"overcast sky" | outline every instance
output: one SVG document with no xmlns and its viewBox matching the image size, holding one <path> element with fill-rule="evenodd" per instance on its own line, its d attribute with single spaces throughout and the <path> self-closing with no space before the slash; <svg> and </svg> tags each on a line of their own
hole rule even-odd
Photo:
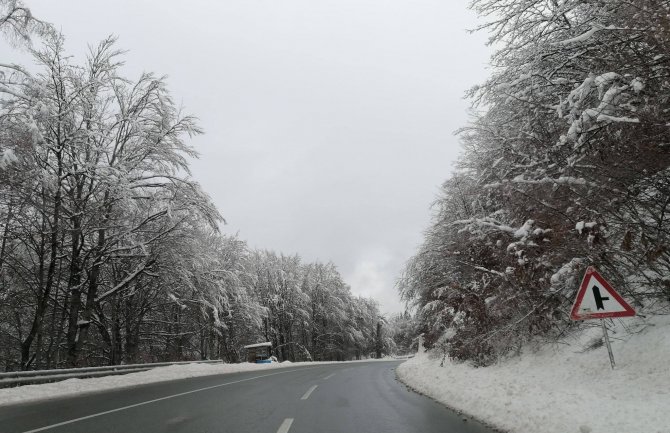
<svg viewBox="0 0 670 433">
<path fill-rule="evenodd" d="M 193 163 L 193 175 L 204 186 L 228 222 L 223 231 L 238 234 L 253 247 L 298 254 L 306 260 L 334 261 L 354 293 L 376 298 L 385 313 L 403 310 L 394 286 L 406 260 L 413 255 L 429 222 L 430 206 L 460 151 L 453 131 L 466 123 L 469 104 L 463 98 L 464 90 L 486 79 L 489 50 L 485 45 L 486 35 L 466 33 L 479 22 L 463 0 L 193 0 L 185 1 L 113 0 L 26 0 L 36 16 L 53 23 L 66 35 L 68 51 L 80 59 L 87 47 L 112 33 L 119 37 L 119 46 L 128 50 L 126 72 L 135 78 L 142 70 L 168 75 L 170 89 L 187 111 L 199 117 L 206 134 L 194 140 L 201 158 Z M 24 57 L 2 45 L 2 61 L 20 61 Z"/>
</svg>

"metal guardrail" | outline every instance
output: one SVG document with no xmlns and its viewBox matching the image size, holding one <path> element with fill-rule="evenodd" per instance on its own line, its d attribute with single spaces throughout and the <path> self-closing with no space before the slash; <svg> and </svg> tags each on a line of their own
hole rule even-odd
<svg viewBox="0 0 670 433">
<path fill-rule="evenodd" d="M 77 368 L 65 369 L 43 370 L 23 371 L 0 373 L 0 388 L 11 386 L 16 386 L 32 384 L 38 384 L 63 380 L 74 378 L 87 378 L 108 376 L 126 374 L 137 372 L 146 371 L 158 367 L 190 364 L 194 363 L 209 364 L 221 363 L 221 360 L 204 360 L 202 361 L 162 362 L 163 363 L 140 364 L 133 364 L 110 366 Z"/>
</svg>

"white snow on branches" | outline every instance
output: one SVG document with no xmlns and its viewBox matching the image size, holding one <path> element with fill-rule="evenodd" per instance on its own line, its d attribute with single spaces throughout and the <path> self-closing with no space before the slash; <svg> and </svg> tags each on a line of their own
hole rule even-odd
<svg viewBox="0 0 670 433">
<path fill-rule="evenodd" d="M 575 37 L 558 42 L 556 43 L 559 45 L 565 45 L 582 42 L 585 42 L 592 38 L 597 32 L 604 30 L 613 30 L 617 28 L 614 26 L 609 26 L 605 27 L 601 25 L 592 25 L 591 29 Z"/>
</svg>

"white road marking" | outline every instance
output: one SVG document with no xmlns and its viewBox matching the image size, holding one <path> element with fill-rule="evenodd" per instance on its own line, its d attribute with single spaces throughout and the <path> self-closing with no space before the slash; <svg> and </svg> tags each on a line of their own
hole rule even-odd
<svg viewBox="0 0 670 433">
<path fill-rule="evenodd" d="M 317 387 L 319 385 L 315 385 L 308 389 L 308 390 L 301 398 L 301 400 L 305 400 L 309 398 L 309 397 L 312 393 Z"/>
<path fill-rule="evenodd" d="M 277 433 L 288 433 L 289 430 L 294 420 L 293 418 L 286 418 L 282 423 L 277 431 Z"/>
<path fill-rule="evenodd" d="M 266 377 L 298 371 L 302 371 L 316 368 L 318 367 L 309 367 L 267 374 L 239 380 L 211 386 L 184 392 L 159 398 L 138 403 L 82 417 L 42 427 L 35 429 L 22 432 L 23 433 L 34 433 L 49 430 L 58 427 L 101 416 L 153 403 L 186 395 L 239 383 Z M 290 419 L 286 432 L 294 419 Z"/>
<path fill-rule="evenodd" d="M 332 373 L 324 378 L 324 380 L 326 380 L 334 376 L 335 374 L 335 372 Z"/>
</svg>

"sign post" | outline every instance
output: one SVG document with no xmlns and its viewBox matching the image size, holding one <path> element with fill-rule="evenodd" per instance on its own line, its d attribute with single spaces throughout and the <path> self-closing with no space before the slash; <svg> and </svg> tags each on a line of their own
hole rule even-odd
<svg viewBox="0 0 670 433">
<path fill-rule="evenodd" d="M 581 320 L 600 319 L 603 332 L 603 336 L 608 352 L 612 369 L 615 367 L 615 363 L 606 325 L 604 321 L 605 318 L 624 317 L 628 317 L 635 316 L 635 311 L 594 268 L 592 266 L 587 269 L 579 289 L 571 311 L 571 320 Z"/>
<path fill-rule="evenodd" d="M 611 368 L 614 369 L 615 365 L 614 357 L 613 355 L 606 325 L 605 324 L 604 319 L 600 319 L 603 331 L 604 340 L 607 348 L 611 365 Z"/>
</svg>

